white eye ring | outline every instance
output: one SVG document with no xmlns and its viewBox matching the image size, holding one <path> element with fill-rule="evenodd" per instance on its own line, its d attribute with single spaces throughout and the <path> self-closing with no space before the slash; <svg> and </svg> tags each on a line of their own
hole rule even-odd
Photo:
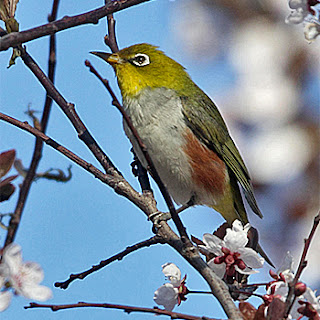
<svg viewBox="0 0 320 320">
<path fill-rule="evenodd" d="M 140 67 L 145 66 L 149 64 L 150 64 L 150 59 L 148 55 L 141 53 L 137 53 L 139 54 L 136 54 L 132 60 L 131 60 L 133 64 Z"/>
</svg>

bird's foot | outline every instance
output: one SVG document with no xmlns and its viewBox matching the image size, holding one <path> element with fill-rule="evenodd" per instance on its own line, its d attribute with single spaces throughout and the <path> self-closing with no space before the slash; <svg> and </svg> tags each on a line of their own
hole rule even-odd
<svg viewBox="0 0 320 320">
<path fill-rule="evenodd" d="M 167 221 L 171 219 L 171 215 L 170 212 L 163 212 L 157 211 L 149 215 L 148 220 L 152 221 L 153 225 L 153 226 L 155 229 L 159 229 L 161 227 L 160 222 L 163 221 Z"/>
</svg>

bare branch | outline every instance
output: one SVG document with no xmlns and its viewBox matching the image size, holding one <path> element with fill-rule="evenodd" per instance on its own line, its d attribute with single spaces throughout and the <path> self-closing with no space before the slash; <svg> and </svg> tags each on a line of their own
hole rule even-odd
<svg viewBox="0 0 320 320">
<path fill-rule="evenodd" d="M 103 268 L 104 267 L 117 260 L 121 260 L 127 255 L 139 249 L 153 245 L 158 244 L 162 244 L 166 243 L 161 237 L 157 236 L 153 236 L 153 237 L 135 244 L 136 245 L 128 246 L 126 249 L 119 253 L 105 260 L 103 260 L 97 265 L 92 266 L 91 268 L 83 272 L 75 274 L 71 274 L 67 280 L 63 282 L 57 282 L 53 285 L 62 289 L 67 289 L 70 283 L 77 279 L 83 280 L 86 277 L 90 274 Z"/>
<path fill-rule="evenodd" d="M 23 211 L 26 201 L 40 161 L 42 156 L 43 143 L 41 139 L 37 138 L 35 142 L 34 150 L 31 162 L 26 176 L 23 182 L 19 192 L 19 196 L 14 213 L 11 218 L 9 224 L 5 242 L 4 246 L 6 246 L 13 242 L 20 223 Z M 54 83 L 55 65 L 55 57 L 56 53 L 55 40 L 55 35 L 51 35 L 50 38 L 49 59 L 48 76 L 51 82 Z M 47 126 L 51 109 L 52 99 L 46 96 L 46 98 L 42 114 L 40 125 L 42 133 L 46 131 Z M 59 0 L 55 0 L 53 3 L 52 11 L 50 15 L 52 21 L 56 19 L 57 11 Z"/>
<path fill-rule="evenodd" d="M 89 149 L 100 163 L 105 170 L 110 173 L 117 169 L 115 167 L 113 164 L 94 139 L 80 118 L 75 109 L 74 104 L 68 103 L 41 69 L 33 59 L 26 51 L 26 50 L 22 48 L 21 57 L 26 65 L 33 73 L 37 78 L 46 90 L 48 95 L 59 105 L 62 110 L 66 115 L 78 133 L 78 137 L 86 144 Z"/>
<path fill-rule="evenodd" d="M 320 222 L 320 213 L 318 213 L 316 217 L 314 219 L 313 226 L 307 239 L 304 239 L 304 248 L 301 257 L 299 265 L 296 274 L 295 272 L 295 277 L 291 283 L 289 285 L 289 290 L 288 295 L 286 300 L 285 317 L 286 318 L 287 318 L 294 303 L 295 298 L 294 293 L 294 289 L 302 273 L 302 272 L 307 265 L 307 263 L 306 256 L 313 237 L 318 226 Z"/>
<path fill-rule="evenodd" d="M 150 313 L 158 315 L 166 315 L 174 319 L 197 320 L 218 320 L 213 318 L 203 317 L 199 317 L 175 312 L 171 312 L 166 310 L 155 308 L 149 308 L 121 305 L 105 303 L 95 303 L 79 302 L 75 304 L 58 305 L 42 304 L 34 303 L 30 303 L 30 305 L 24 307 L 25 309 L 38 308 L 48 308 L 54 311 L 77 308 L 88 307 L 115 309 L 122 310 L 127 313 L 136 312 Z"/>
<path fill-rule="evenodd" d="M 110 14 L 144 2 L 149 1 L 150 0 L 108 0 L 105 6 L 99 8 L 79 15 L 71 16 L 72 17 L 66 16 L 59 20 L 37 27 L 23 31 L 19 32 L 13 32 L 7 35 L 3 36 L 0 40 L 0 51 L 4 51 L 11 47 L 14 47 L 20 44 L 45 36 L 54 34 L 60 31 L 77 26 L 85 24 L 97 24 L 101 18 L 103 18 Z"/>
<path fill-rule="evenodd" d="M 0 113 L 0 119 L 13 125 L 25 131 L 26 131 L 39 138 L 48 145 L 62 154 L 81 167 L 87 171 L 92 174 L 101 181 L 106 184 L 113 188 L 116 193 L 125 197 L 147 214 L 149 212 L 154 212 L 156 208 L 154 199 L 141 194 L 134 190 L 128 182 L 119 174 L 115 171 L 113 175 L 103 173 L 92 164 L 87 162 L 43 133 L 37 129 L 31 126 L 26 122 L 22 122 L 16 119 L 2 113 Z"/>
<path fill-rule="evenodd" d="M 147 194 L 142 195 L 135 191 L 123 177 L 115 172 L 113 176 L 105 174 L 89 163 L 80 158 L 69 150 L 60 145 L 40 131 L 26 123 L 15 119 L 0 112 L 0 119 L 16 126 L 42 139 L 47 144 L 58 151 L 83 168 L 94 175 L 98 179 L 112 187 L 117 194 L 124 196 L 148 215 L 157 211 L 155 199 Z M 171 229 L 166 222 L 162 221 L 158 233 L 161 238 L 178 252 L 198 271 L 208 283 L 213 294 L 219 301 L 221 305 L 230 319 L 242 319 L 241 315 L 234 303 L 224 282 L 216 276 L 216 275 L 202 259 L 194 246 L 190 247 L 186 247 L 179 237 Z"/>
<path fill-rule="evenodd" d="M 118 52 L 119 50 L 116 38 L 115 26 L 116 22 L 112 14 L 111 14 L 107 16 L 108 29 L 108 33 L 104 38 L 105 44 L 110 48 L 113 53 Z"/>
</svg>

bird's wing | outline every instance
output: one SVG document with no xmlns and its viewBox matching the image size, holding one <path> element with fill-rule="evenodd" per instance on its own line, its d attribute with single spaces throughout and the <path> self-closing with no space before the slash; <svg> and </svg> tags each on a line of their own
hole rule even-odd
<svg viewBox="0 0 320 320">
<path fill-rule="evenodd" d="M 203 143 L 210 149 L 216 152 L 225 162 L 228 167 L 234 174 L 237 180 L 243 188 L 245 196 L 251 208 L 258 216 L 262 218 L 261 212 L 257 204 L 254 194 L 248 171 L 238 150 L 229 134 L 225 123 L 220 113 L 215 105 L 208 96 L 206 96 L 199 88 L 199 92 L 191 98 L 184 96 L 180 98 L 183 106 L 183 111 L 187 125 L 199 139 Z"/>
</svg>

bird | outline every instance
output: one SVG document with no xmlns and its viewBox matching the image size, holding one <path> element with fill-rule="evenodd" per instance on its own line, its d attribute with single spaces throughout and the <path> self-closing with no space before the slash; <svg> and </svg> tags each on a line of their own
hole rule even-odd
<svg viewBox="0 0 320 320">
<path fill-rule="evenodd" d="M 162 181 L 175 202 L 179 205 L 185 205 L 189 203 L 196 205 L 205 205 L 220 213 L 230 226 L 234 220 L 239 219 L 244 225 L 248 223 L 248 218 L 240 190 L 241 186 L 246 200 L 254 213 L 262 219 L 262 214 L 257 204 L 248 170 L 229 132 L 225 122 L 216 105 L 193 81 L 183 66 L 168 56 L 156 46 L 145 43 L 130 46 L 112 54 L 104 52 L 93 51 L 91 53 L 101 58 L 113 67 L 122 96 L 123 107 L 145 146 Z M 142 165 L 147 169 L 147 162 L 138 144 L 126 122 L 123 121 L 124 130 L 132 144 L 135 152 Z M 257 251 L 272 265 L 270 260 L 259 245 Z"/>
</svg>

